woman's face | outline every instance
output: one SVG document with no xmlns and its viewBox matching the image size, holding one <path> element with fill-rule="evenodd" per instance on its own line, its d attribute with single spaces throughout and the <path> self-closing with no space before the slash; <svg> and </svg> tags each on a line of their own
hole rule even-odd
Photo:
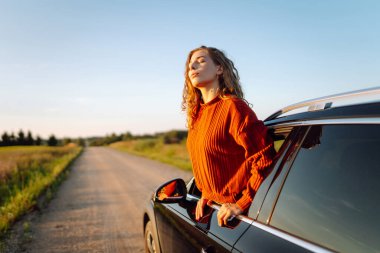
<svg viewBox="0 0 380 253">
<path fill-rule="evenodd" d="M 215 82 L 218 82 L 218 77 L 216 76 L 222 73 L 221 67 L 215 64 L 211 58 L 206 50 L 198 50 L 191 55 L 190 61 L 188 65 L 188 76 L 193 86 L 197 88 L 206 87 L 211 85 Z"/>
</svg>

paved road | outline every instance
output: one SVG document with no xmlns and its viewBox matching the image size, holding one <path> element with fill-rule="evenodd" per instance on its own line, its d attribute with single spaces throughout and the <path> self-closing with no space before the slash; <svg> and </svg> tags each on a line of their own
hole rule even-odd
<svg viewBox="0 0 380 253">
<path fill-rule="evenodd" d="M 187 180 L 191 178 L 191 173 L 182 171 L 164 164 L 103 147 L 92 147 L 86 149 L 73 165 L 69 178 L 62 184 L 55 198 L 50 202 L 47 210 L 33 222 L 31 226 L 32 240 L 24 247 L 30 252 L 143 252 L 144 246 L 142 227 L 142 215 L 143 209 L 153 190 L 159 185 L 166 181 L 175 177 L 181 177 Z"/>
</svg>

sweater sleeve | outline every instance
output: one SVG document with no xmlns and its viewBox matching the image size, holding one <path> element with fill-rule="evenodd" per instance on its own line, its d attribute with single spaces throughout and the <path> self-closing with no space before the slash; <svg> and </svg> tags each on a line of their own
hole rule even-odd
<svg viewBox="0 0 380 253">
<path fill-rule="evenodd" d="M 245 163 L 243 164 L 250 175 L 245 188 L 242 192 L 241 198 L 237 200 L 236 204 L 244 211 L 248 209 L 252 202 L 254 196 L 265 177 L 276 153 L 274 147 L 273 139 L 268 134 L 268 129 L 260 119 L 259 121 L 255 114 L 248 106 L 246 107 L 240 108 L 234 120 L 236 127 L 234 138 L 237 143 L 245 149 Z"/>
<path fill-rule="evenodd" d="M 251 174 L 246 187 L 242 193 L 242 197 L 235 203 L 243 210 L 248 209 L 252 202 L 254 196 L 262 182 L 265 179 L 266 171 L 271 165 L 273 160 L 272 158 L 273 150 L 272 152 L 273 147 L 273 143 L 266 146 L 254 155 L 249 158 L 248 163 L 250 166 L 250 170 Z"/>
</svg>

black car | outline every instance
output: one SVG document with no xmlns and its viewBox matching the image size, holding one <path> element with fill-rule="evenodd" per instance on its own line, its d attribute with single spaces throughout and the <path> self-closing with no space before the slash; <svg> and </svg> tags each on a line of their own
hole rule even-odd
<svg viewBox="0 0 380 253">
<path fill-rule="evenodd" d="M 206 214 L 199 222 L 195 221 L 195 205 L 201 195 L 192 178 L 187 184 L 181 179 L 174 179 L 158 188 L 149 202 L 143 217 L 143 227 L 147 252 L 331 252 L 380 252 L 380 87 L 343 93 L 306 101 L 289 106 L 273 114 L 264 121 L 274 139 L 277 153 L 270 174 L 263 182 L 255 196 L 247 215 L 240 215 L 232 219 L 226 227 L 219 227 L 217 220 L 218 205 L 207 206 Z M 300 111 L 303 107 L 309 110 Z"/>
</svg>

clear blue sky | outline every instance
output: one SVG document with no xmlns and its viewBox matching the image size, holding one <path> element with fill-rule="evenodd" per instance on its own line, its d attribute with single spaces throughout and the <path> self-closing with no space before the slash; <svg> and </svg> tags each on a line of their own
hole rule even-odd
<svg viewBox="0 0 380 253">
<path fill-rule="evenodd" d="M 134 134 L 152 133 L 174 129 L 185 129 L 185 116 L 180 107 L 182 96 L 184 66 L 187 53 L 192 49 L 201 45 L 213 46 L 224 50 L 238 68 L 246 97 L 260 119 L 264 119 L 275 111 L 287 105 L 315 97 L 380 85 L 380 0 L 296 0 L 188 1 L 164 0 L 158 1 L 90 1 L 76 0 L 58 1 L 0 0 L 0 134 L 5 131 L 29 130 L 45 138 L 52 133 L 59 137 L 83 137 L 130 131 Z"/>
</svg>

